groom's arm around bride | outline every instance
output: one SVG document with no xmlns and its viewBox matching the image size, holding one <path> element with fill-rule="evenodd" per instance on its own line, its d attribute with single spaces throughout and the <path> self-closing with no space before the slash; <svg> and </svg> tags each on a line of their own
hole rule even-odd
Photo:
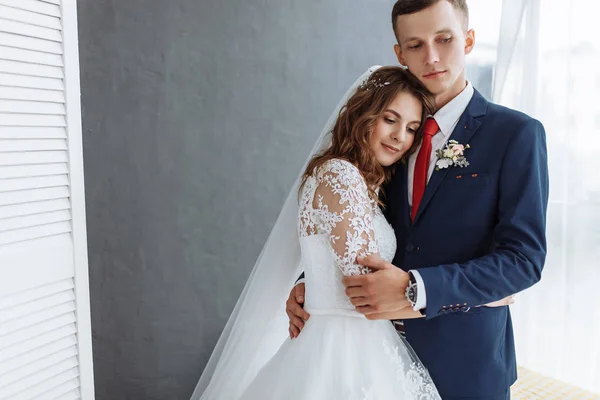
<svg viewBox="0 0 600 400">
<path fill-rule="evenodd" d="M 493 246 L 488 253 L 474 259 L 419 268 L 417 272 L 425 289 L 426 317 L 430 319 L 457 310 L 464 311 L 471 307 L 496 301 L 526 289 L 540 280 L 546 254 L 545 223 L 548 195 L 548 178 L 545 133 L 542 125 L 534 119 L 528 119 L 513 136 L 512 142 L 508 147 L 500 169 L 495 221 L 493 231 Z M 348 288 L 347 292 L 358 311 L 367 314 L 411 306 L 406 297 L 398 296 L 393 300 L 390 293 L 404 293 L 408 285 L 407 280 L 402 275 L 403 271 L 380 259 L 366 258 L 358 263 L 380 270 L 370 276 L 345 277 L 344 283 Z M 446 234 L 432 232 L 430 236 L 439 236 L 431 239 L 437 242 Z M 440 221 L 440 225 L 445 230 L 450 228 Z M 368 296 L 375 291 L 378 296 Z M 478 221 L 468 221 L 470 225 Z"/>
</svg>

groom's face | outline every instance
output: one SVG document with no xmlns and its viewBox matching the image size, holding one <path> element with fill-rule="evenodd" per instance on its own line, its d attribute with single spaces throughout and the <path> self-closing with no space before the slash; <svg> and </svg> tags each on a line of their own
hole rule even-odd
<svg viewBox="0 0 600 400">
<path fill-rule="evenodd" d="M 474 43 L 474 31 L 466 29 L 465 17 L 447 1 L 442 0 L 431 6 L 416 13 L 398 16 L 396 22 L 398 43 L 395 47 L 395 51 L 400 63 L 408 68 L 435 96 L 439 108 L 456 96 L 464 89 L 466 81 L 465 74 L 465 56 L 472 51 Z"/>
</svg>

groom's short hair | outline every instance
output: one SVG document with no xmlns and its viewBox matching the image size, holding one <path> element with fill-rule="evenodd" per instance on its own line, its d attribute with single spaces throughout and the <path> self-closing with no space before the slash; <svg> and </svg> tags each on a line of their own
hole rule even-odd
<svg viewBox="0 0 600 400">
<path fill-rule="evenodd" d="M 447 1 L 457 10 L 463 15 L 463 25 L 465 29 L 468 29 L 469 17 L 469 12 L 466 0 L 397 0 L 392 11 L 392 24 L 396 38 L 398 38 L 397 25 L 397 17 L 403 15 L 412 14 L 420 11 L 434 5 L 440 1 Z"/>
</svg>

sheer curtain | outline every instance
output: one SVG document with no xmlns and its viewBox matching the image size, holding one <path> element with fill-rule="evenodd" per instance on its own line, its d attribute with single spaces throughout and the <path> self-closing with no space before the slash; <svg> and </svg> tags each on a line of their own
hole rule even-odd
<svg viewBox="0 0 600 400">
<path fill-rule="evenodd" d="M 519 364 L 531 369 L 596 392 L 600 393 L 600 100 L 600 46 L 597 37 L 598 20 L 594 9 L 595 1 L 586 0 L 503 0 L 491 98 L 496 102 L 523 111 L 542 121 L 546 129 L 551 185 L 547 227 L 548 255 L 541 283 L 517 296 L 517 303 L 512 307 Z"/>
</svg>

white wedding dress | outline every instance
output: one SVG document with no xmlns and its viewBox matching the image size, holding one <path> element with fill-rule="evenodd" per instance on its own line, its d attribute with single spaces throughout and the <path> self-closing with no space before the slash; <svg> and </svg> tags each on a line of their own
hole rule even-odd
<svg viewBox="0 0 600 400">
<path fill-rule="evenodd" d="M 286 340 L 274 356 L 270 358 L 243 392 L 241 400 L 283 399 L 288 400 L 364 400 L 368 399 L 387 400 L 427 400 L 440 398 L 427 372 L 405 340 L 397 334 L 391 322 L 386 320 L 370 321 L 355 310 L 346 295 L 342 280 L 343 276 L 369 273 L 368 269 L 355 263 L 356 255 L 378 253 L 384 260 L 391 261 L 396 251 L 396 241 L 393 230 L 374 201 L 370 199 L 365 182 L 358 169 L 347 161 L 336 159 L 329 161 L 308 179 L 301 193 L 298 220 L 302 267 L 305 272 L 306 298 L 305 309 L 311 315 L 298 338 Z"/>
<path fill-rule="evenodd" d="M 404 339 L 398 336 L 389 321 L 370 321 L 355 311 L 348 299 L 341 281 L 343 276 L 369 272 L 353 262 L 357 254 L 378 252 L 386 260 L 393 260 L 396 244 L 394 233 L 375 203 L 370 200 L 365 182 L 356 168 L 343 160 L 331 160 L 314 176 L 309 178 L 301 194 L 301 204 L 297 204 L 300 176 L 291 189 L 268 238 L 189 400 L 384 400 L 436 400 L 440 398 L 427 372 Z M 301 270 L 306 274 L 306 309 L 311 315 L 299 337 L 290 341 L 288 334 L 288 318 L 283 307 L 292 287 Z M 332 112 L 307 160 L 330 146 L 332 130 L 341 110 L 351 95 L 380 67 L 374 66 L 363 73 L 348 89 Z"/>
</svg>

